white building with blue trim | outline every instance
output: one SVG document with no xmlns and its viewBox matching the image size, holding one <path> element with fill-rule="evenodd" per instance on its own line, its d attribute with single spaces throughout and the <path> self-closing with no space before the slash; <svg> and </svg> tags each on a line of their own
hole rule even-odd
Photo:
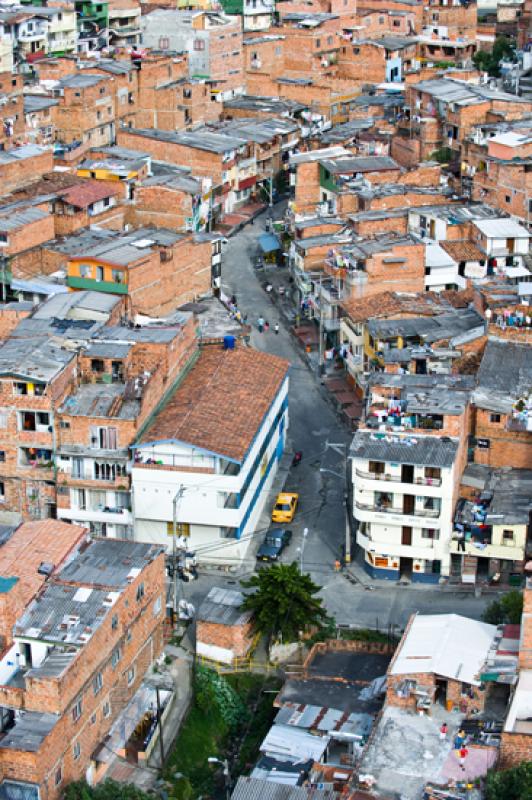
<svg viewBox="0 0 532 800">
<path fill-rule="evenodd" d="M 171 552 L 172 545 L 174 506 L 179 536 L 185 536 L 187 549 L 196 552 L 198 561 L 232 565 L 242 561 L 249 547 L 284 450 L 288 420 L 288 361 L 244 347 L 229 350 L 216 345 L 203 348 L 198 359 L 170 399 L 135 445 L 132 472 L 132 491 L 135 540 L 164 544 Z"/>
</svg>

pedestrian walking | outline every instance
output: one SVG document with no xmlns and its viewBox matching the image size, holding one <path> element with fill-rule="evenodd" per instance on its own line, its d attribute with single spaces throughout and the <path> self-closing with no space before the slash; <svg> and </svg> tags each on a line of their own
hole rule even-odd
<svg viewBox="0 0 532 800">
<path fill-rule="evenodd" d="M 279 332 L 279 324 L 275 322 L 274 329 L 275 334 L 278 334 Z"/>
<path fill-rule="evenodd" d="M 439 735 L 440 741 L 444 742 L 445 741 L 447 737 L 448 727 L 446 723 L 444 722 L 440 728 L 439 733 Z"/>
<path fill-rule="evenodd" d="M 262 333 L 264 329 L 265 323 L 264 317 L 260 316 L 257 321 L 257 325 L 259 333 Z"/>
<path fill-rule="evenodd" d="M 264 331 L 267 332 L 269 331 L 270 325 L 268 321 L 266 320 L 264 323 Z"/>
<path fill-rule="evenodd" d="M 336 558 L 334 566 L 335 572 L 339 572 L 341 569 L 341 562 L 337 559 Z"/>
<path fill-rule="evenodd" d="M 458 760 L 459 760 L 460 768 L 465 771 L 465 760 L 468 754 L 468 749 L 463 744 L 459 751 Z"/>
<path fill-rule="evenodd" d="M 465 552 L 465 536 L 463 531 L 456 531 L 455 535 L 458 543 L 457 546 L 458 551 Z"/>
<path fill-rule="evenodd" d="M 465 742 L 465 732 L 461 729 L 456 735 L 454 742 L 454 748 L 457 752 L 458 751 L 462 748 Z"/>
</svg>

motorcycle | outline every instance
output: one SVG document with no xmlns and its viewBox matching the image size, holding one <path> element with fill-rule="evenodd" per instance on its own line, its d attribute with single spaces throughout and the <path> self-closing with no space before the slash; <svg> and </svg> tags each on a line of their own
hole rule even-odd
<svg viewBox="0 0 532 800">
<path fill-rule="evenodd" d="M 299 465 L 302 459 L 303 455 L 302 451 L 296 451 L 294 454 L 292 461 L 292 467 L 295 467 Z"/>
</svg>

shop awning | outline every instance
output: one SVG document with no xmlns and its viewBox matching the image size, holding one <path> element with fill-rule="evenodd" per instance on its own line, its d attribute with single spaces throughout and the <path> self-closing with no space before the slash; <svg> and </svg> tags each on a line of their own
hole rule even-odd
<svg viewBox="0 0 532 800">
<path fill-rule="evenodd" d="M 264 253 L 269 253 L 281 249 L 281 245 L 278 238 L 274 234 L 270 233 L 264 233 L 259 236 L 259 245 L 261 249 Z"/>
</svg>

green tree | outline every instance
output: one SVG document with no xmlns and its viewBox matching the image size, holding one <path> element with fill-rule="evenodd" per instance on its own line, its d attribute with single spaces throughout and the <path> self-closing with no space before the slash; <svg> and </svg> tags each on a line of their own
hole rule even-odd
<svg viewBox="0 0 532 800">
<path fill-rule="evenodd" d="M 524 762 L 513 768 L 501 771 L 490 771 L 487 776 L 486 783 L 486 800 L 532 800 L 532 761 Z"/>
<path fill-rule="evenodd" d="M 320 598 L 314 596 L 321 590 L 307 574 L 300 574 L 297 564 L 275 564 L 240 584 L 244 587 L 256 590 L 251 594 L 247 595 L 244 604 L 244 609 L 254 611 L 254 626 L 257 631 L 266 635 L 270 641 L 277 636 L 281 637 L 283 642 L 297 641 L 300 632 L 305 631 L 314 626 L 320 626 L 328 620 Z"/>
<path fill-rule="evenodd" d="M 132 784 L 125 784 L 119 783 L 110 779 L 108 779 L 94 786 L 90 786 L 83 780 L 71 783 L 67 786 L 63 795 L 64 800 L 153 800 L 153 798 Z"/>
<path fill-rule="evenodd" d="M 501 597 L 491 602 L 486 609 L 482 617 L 485 622 L 496 625 L 509 623 L 512 624 L 520 624 L 523 610 L 523 595 L 521 591 L 516 590 L 512 590 Z"/>
<path fill-rule="evenodd" d="M 500 62 L 503 58 L 507 58 L 513 60 L 515 56 L 515 49 L 511 41 L 504 36 L 499 36 L 496 39 L 491 52 L 481 51 L 477 52 L 473 57 L 473 61 L 477 69 L 487 72 L 491 77 L 498 77 L 500 74 Z"/>
</svg>

